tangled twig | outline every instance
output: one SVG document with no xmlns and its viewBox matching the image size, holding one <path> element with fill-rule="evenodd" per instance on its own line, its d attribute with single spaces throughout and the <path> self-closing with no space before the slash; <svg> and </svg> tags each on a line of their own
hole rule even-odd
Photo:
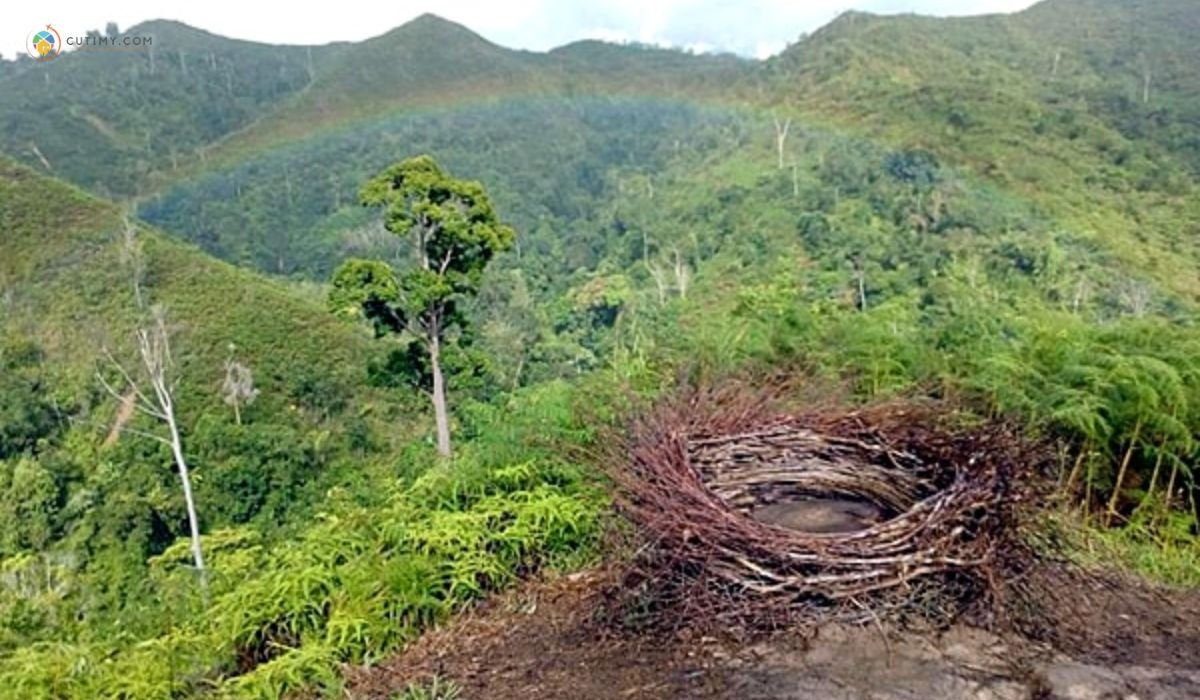
<svg viewBox="0 0 1200 700">
<path fill-rule="evenodd" d="M 736 385 L 690 391 L 641 414 L 610 461 L 619 487 L 619 504 L 649 545 L 635 557 L 626 583 L 626 604 L 671 611 L 670 619 L 683 623 L 689 611 L 709 618 L 748 613 L 769 624 L 799 615 L 877 616 L 883 612 L 920 612 L 951 616 L 992 597 L 989 571 L 999 562 L 1018 562 L 1026 549 L 1018 536 L 1017 506 L 1025 499 L 1025 476 L 1037 469 L 1043 456 L 1005 425 L 957 426 L 936 405 L 891 403 L 858 410 L 789 413 L 774 409 L 769 395 Z M 873 504 L 886 518 L 854 532 L 820 534 L 783 528 L 750 517 L 756 506 L 809 498 L 849 498 Z"/>
</svg>

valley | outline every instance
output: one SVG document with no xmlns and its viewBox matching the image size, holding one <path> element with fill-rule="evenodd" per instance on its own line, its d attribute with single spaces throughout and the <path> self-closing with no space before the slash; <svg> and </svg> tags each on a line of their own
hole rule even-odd
<svg viewBox="0 0 1200 700">
<path fill-rule="evenodd" d="M 1038 555 L 1191 602 L 1200 580 L 1197 467 L 1200 452 L 1200 188 L 1200 18 L 1188 0 L 1045 0 L 1017 13 L 950 18 L 848 12 L 765 59 L 586 39 L 544 52 L 501 47 L 464 26 L 428 13 L 364 41 L 280 46 L 226 38 L 171 20 L 149 20 L 123 32 L 155 37 L 150 49 L 68 51 L 51 61 L 0 60 L 0 646 L 0 698 L 359 697 L 417 697 L 437 669 L 420 656 L 432 644 L 468 670 L 486 647 L 444 651 L 473 614 L 494 615 L 497 601 L 627 566 L 661 537 L 632 514 L 613 452 L 670 402 L 739 381 L 776 391 L 790 416 L 897 407 L 965 427 L 1004 426 L 1042 460 L 1036 473 L 1022 472 L 1021 536 Z M 586 625 L 556 607 L 575 627 L 546 631 L 559 617 L 523 621 L 546 654 L 566 659 Z M 621 624 L 583 640 L 612 661 L 638 647 Z M 666 593 L 629 584 L 635 622 L 666 604 Z M 1184 619 L 1142 636 L 1192 649 L 1198 636 Z M 1130 663 L 1165 669 L 1194 685 L 1194 664 L 1151 654 Z M 173 442 L 151 381 L 162 370 L 179 433 Z M 178 443 L 188 458 L 195 494 L 181 495 Z M 146 360 L 154 327 L 170 345 L 156 366 Z M 481 680 L 457 679 L 479 697 L 504 697 Z M 747 683 L 776 683 L 753 670 L 731 672 Z M 845 680 L 838 670 L 810 690 L 819 694 Z M 443 450 L 439 391 L 454 450 Z M 199 577 L 191 536 L 201 541 L 207 566 Z M 764 644 L 793 661 L 813 652 Z M 911 611 L 884 622 L 901 637 Z M 1071 647 L 1072 658 L 1101 666 L 1105 660 Z M 641 668 L 631 686 L 635 694 L 655 673 Z M 884 446 L 910 433 L 881 431 Z"/>
</svg>

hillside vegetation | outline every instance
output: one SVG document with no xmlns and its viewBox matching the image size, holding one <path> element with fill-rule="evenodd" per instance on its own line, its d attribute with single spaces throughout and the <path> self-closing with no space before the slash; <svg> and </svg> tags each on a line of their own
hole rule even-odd
<svg viewBox="0 0 1200 700">
<path fill-rule="evenodd" d="M 1087 523 L 1085 559 L 1127 567 L 1173 585 L 1197 585 L 1197 462 L 1200 458 L 1200 79 L 1189 0 L 1049 0 L 1018 14 L 956 19 L 848 14 L 765 62 L 587 41 L 542 53 L 509 50 L 431 15 L 360 43 L 284 48 L 231 40 L 163 20 L 127 30 L 155 35 L 154 51 L 75 51 L 47 64 L 0 63 L 0 194 L 0 698 L 263 697 L 341 692 L 341 664 L 374 662 L 475 600 L 539 569 L 570 570 L 596 558 L 609 525 L 606 488 L 593 463 L 597 437 L 624 424 L 631 406 L 689 383 L 734 374 L 802 377 L 848 403 L 897 398 L 941 400 L 978 418 L 1006 421 L 1056 449 L 1053 500 L 1067 521 Z M 517 234 L 514 246 L 471 274 L 471 293 L 454 297 L 454 349 L 444 357 L 455 458 L 437 458 L 413 333 L 380 334 L 330 313 L 329 278 L 347 258 L 366 258 L 408 272 L 425 252 L 361 203 L 363 184 L 393 163 L 427 153 L 451 176 L 479 183 Z M 207 584 L 194 574 L 176 459 L 148 435 L 160 427 L 106 390 L 139 362 L 133 333 L 147 322 L 138 298 L 165 309 L 172 333 L 172 377 L 210 571 Z M 235 364 L 253 377 L 236 408 L 227 398 Z M 48 91 L 62 108 L 37 108 Z"/>
</svg>

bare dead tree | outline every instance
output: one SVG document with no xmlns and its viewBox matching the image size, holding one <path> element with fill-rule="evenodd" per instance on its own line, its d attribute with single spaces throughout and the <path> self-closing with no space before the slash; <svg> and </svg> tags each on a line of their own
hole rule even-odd
<svg viewBox="0 0 1200 700">
<path fill-rule="evenodd" d="M 1143 75 L 1143 79 L 1142 100 L 1143 104 L 1149 104 L 1151 94 L 1152 72 L 1150 57 L 1143 53 L 1140 58 Z"/>
<path fill-rule="evenodd" d="M 1056 77 L 1058 73 L 1060 67 L 1062 56 L 1062 49 L 1058 48 L 1055 52 L 1052 69 L 1051 76 Z"/>
<path fill-rule="evenodd" d="M 784 159 L 785 146 L 791 122 L 791 118 L 782 121 L 777 117 L 773 117 L 774 121 L 776 133 L 776 141 L 778 160 L 778 169 L 782 170 L 785 166 Z"/>
<path fill-rule="evenodd" d="M 135 411 L 151 418 L 165 427 L 165 433 L 137 429 L 118 423 L 116 430 L 157 441 L 170 449 L 180 477 L 188 517 L 193 561 L 203 590 L 207 591 L 207 571 L 204 563 L 197 510 L 176 411 L 173 359 L 170 342 L 171 335 L 166 309 L 159 304 L 146 310 L 142 284 L 144 269 L 141 247 L 132 224 L 126 218 L 122 239 L 122 258 L 132 270 L 134 297 L 139 312 L 146 320 L 133 332 L 139 361 L 137 370 L 131 371 L 106 347 L 102 352 L 107 364 L 121 378 L 115 384 L 109 381 L 101 371 L 97 371 L 96 377 L 107 393 L 119 402 L 131 402 Z"/>
<path fill-rule="evenodd" d="M 233 408 L 237 425 L 242 425 L 241 412 L 241 406 L 253 404 L 260 392 L 254 385 L 252 369 L 234 359 L 235 346 L 231 343 L 229 347 L 230 354 L 224 364 L 225 376 L 222 386 L 222 393 L 225 403 Z"/>
<path fill-rule="evenodd" d="M 30 152 L 37 157 L 40 163 L 45 167 L 47 171 L 52 171 L 53 169 L 49 161 L 48 161 L 35 142 L 31 142 L 30 147 Z"/>
<path fill-rule="evenodd" d="M 1152 290 L 1146 283 L 1135 280 L 1127 280 L 1120 291 L 1120 299 L 1130 314 L 1139 318 L 1144 317 L 1149 311 L 1152 300 Z"/>
<path fill-rule="evenodd" d="M 142 290 L 145 275 L 144 260 L 141 243 L 138 239 L 136 229 L 128 215 L 124 215 L 123 222 L 120 256 L 121 263 L 131 271 L 132 290 L 136 307 L 141 311 L 145 306 Z"/>
<path fill-rule="evenodd" d="M 117 428 L 123 433 L 128 433 L 154 440 L 169 447 L 179 472 L 188 516 L 193 560 L 203 588 L 207 589 L 207 573 L 204 562 L 200 537 L 198 516 L 189 472 L 176 413 L 175 388 L 172 379 L 173 360 L 170 345 L 170 333 L 165 309 L 160 305 L 150 309 L 149 321 L 134 332 L 140 364 L 140 372 L 130 372 L 107 348 L 103 352 L 109 365 L 121 378 L 117 386 L 109 382 L 101 371 L 95 375 L 106 391 L 118 401 L 126 401 L 130 393 L 136 411 L 161 423 L 166 429 L 166 435 L 156 432 L 133 429 L 127 425 Z M 150 386 L 149 392 L 143 390 L 145 383 Z"/>
<path fill-rule="evenodd" d="M 657 264 L 647 260 L 645 264 L 655 284 L 658 296 L 659 304 L 666 304 L 668 284 L 666 274 Z"/>
<path fill-rule="evenodd" d="M 857 284 L 857 293 L 860 311 L 866 312 L 867 307 L 867 302 L 865 288 L 865 264 L 862 254 L 856 254 L 852 259 L 852 264 Z"/>
<path fill-rule="evenodd" d="M 794 199 L 798 199 L 800 195 L 798 177 L 798 166 L 797 161 L 793 158 L 791 162 L 792 180 L 792 193 Z"/>
<path fill-rule="evenodd" d="M 685 261 L 678 248 L 674 248 L 674 270 L 677 290 L 681 299 L 685 299 L 687 294 L 690 277 L 690 271 Z"/>
</svg>

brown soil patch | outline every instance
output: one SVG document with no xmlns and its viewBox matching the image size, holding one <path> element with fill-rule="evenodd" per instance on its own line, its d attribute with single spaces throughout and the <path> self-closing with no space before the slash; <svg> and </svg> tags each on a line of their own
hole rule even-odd
<svg viewBox="0 0 1200 700">
<path fill-rule="evenodd" d="M 682 697 L 725 698 L 718 661 L 724 653 L 715 639 L 706 638 L 689 643 L 611 634 L 597 622 L 600 574 L 592 572 L 547 582 L 527 584 L 462 615 L 448 625 L 428 633 L 400 655 L 372 669 L 352 669 L 348 674 L 352 697 L 385 699 L 411 683 L 424 681 L 435 675 L 452 680 L 463 689 L 463 698 L 487 698 L 491 700 L 542 698 L 597 698 L 632 699 Z"/>
<path fill-rule="evenodd" d="M 879 624 L 800 627 L 744 638 L 731 629 L 718 638 L 684 630 L 667 638 L 618 633 L 600 623 L 603 593 L 611 584 L 611 576 L 590 572 L 550 581 L 533 582 L 496 597 L 419 639 L 402 653 L 376 667 L 347 669 L 349 698 L 386 700 L 412 683 L 439 676 L 461 686 L 463 700 L 524 700 L 546 698 L 589 700 L 744 698 L 762 700 L 858 699 L 987 698 L 998 700 L 1108 697 L 1177 700 L 1200 697 L 1200 638 L 1182 631 L 1198 626 L 1196 616 L 1187 622 L 1182 615 L 1200 611 L 1194 595 L 1171 602 L 1183 627 L 1177 631 L 1130 621 L 1130 615 L 1165 621 L 1162 601 L 1131 597 L 1107 615 L 1096 611 L 1088 622 L 1100 628 L 1129 630 L 1119 635 L 1097 632 L 1095 649 L 1077 648 L 1073 659 L 1042 644 L 959 626 L 941 632 L 920 634 Z"/>
</svg>

